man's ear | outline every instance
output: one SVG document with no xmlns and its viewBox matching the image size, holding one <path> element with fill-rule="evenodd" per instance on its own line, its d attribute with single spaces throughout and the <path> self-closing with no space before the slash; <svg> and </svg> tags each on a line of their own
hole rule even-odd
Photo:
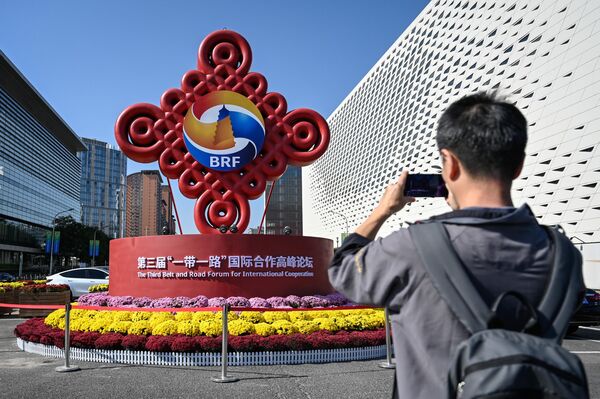
<svg viewBox="0 0 600 399">
<path fill-rule="evenodd" d="M 440 151 L 443 157 L 444 161 L 444 168 L 447 174 L 446 178 L 451 181 L 455 181 L 461 176 L 462 166 L 459 160 L 454 153 L 450 150 L 446 149 L 443 149 Z"/>
<path fill-rule="evenodd" d="M 520 163 L 516 170 L 515 171 L 514 175 L 512 179 L 514 180 L 518 178 L 522 172 L 522 171 L 524 164 L 524 158 Z"/>
</svg>

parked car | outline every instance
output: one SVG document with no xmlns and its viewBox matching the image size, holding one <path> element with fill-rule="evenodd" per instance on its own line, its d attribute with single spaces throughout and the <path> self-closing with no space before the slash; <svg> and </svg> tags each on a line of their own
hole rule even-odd
<svg viewBox="0 0 600 399">
<path fill-rule="evenodd" d="M 76 298 L 87 293 L 90 286 L 98 284 L 106 284 L 108 281 L 108 272 L 99 268 L 81 268 L 73 269 L 54 274 L 47 277 L 47 284 L 65 284 L 69 286 L 73 298 Z"/>
<path fill-rule="evenodd" d="M 16 280 L 14 276 L 8 273 L 4 272 L 0 272 L 0 281 L 6 281 L 11 282 Z"/>
<path fill-rule="evenodd" d="M 587 289 L 581 306 L 572 319 L 568 328 L 567 333 L 572 335 L 582 325 L 596 325 L 600 324 L 600 293 L 591 289 Z"/>
</svg>

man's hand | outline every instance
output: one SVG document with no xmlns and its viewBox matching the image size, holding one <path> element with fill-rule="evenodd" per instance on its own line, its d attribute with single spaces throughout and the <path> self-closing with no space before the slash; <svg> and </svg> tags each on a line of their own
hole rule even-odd
<svg viewBox="0 0 600 399">
<path fill-rule="evenodd" d="M 406 205 L 415 201 L 415 197 L 408 197 L 404 196 L 404 192 L 407 178 L 408 178 L 408 172 L 403 170 L 397 182 L 392 184 L 387 187 L 375 211 L 383 216 L 388 217 L 401 210 Z"/>
<path fill-rule="evenodd" d="M 415 201 L 415 197 L 408 197 L 404 196 L 404 190 L 409 172 L 403 171 L 397 182 L 387 187 L 381 199 L 379 204 L 365 222 L 356 229 L 355 233 L 370 239 L 374 239 L 382 225 L 389 217 L 403 208 L 407 204 Z"/>
</svg>

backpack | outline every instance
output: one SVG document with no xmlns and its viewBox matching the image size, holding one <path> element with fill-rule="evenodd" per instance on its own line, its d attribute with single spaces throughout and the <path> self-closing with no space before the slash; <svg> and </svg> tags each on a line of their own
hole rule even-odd
<svg viewBox="0 0 600 399">
<path fill-rule="evenodd" d="M 437 222 L 410 225 L 409 231 L 417 251 L 434 286 L 453 313 L 471 335 L 453 350 L 448 377 L 447 397 L 467 399 L 474 398 L 525 398 L 529 399 L 546 398 L 589 398 L 588 386 L 585 371 L 579 358 L 560 346 L 573 312 L 577 309 L 581 285 L 581 256 L 568 239 L 555 228 L 545 227 L 554 246 L 553 266 L 547 287 L 540 304 L 536 310 L 519 292 L 507 291 L 499 295 L 491 307 L 486 304 L 471 281 L 452 245 L 444 226 Z M 520 332 L 501 328 L 501 323 L 496 314 L 499 305 L 506 298 L 511 296 L 522 302 L 532 316 Z"/>
</svg>

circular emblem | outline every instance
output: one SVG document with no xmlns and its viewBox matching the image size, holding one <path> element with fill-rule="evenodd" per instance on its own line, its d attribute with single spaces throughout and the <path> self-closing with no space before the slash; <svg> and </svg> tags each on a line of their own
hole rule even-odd
<svg viewBox="0 0 600 399">
<path fill-rule="evenodd" d="M 254 159 L 262 148 L 265 136 L 265 126 L 263 118 L 256 106 L 246 96 L 230 91 L 217 91 L 206 94 L 189 109 L 184 120 L 184 141 L 189 152 L 197 161 L 206 167 L 219 171 L 231 171 L 239 169 Z"/>
</svg>

